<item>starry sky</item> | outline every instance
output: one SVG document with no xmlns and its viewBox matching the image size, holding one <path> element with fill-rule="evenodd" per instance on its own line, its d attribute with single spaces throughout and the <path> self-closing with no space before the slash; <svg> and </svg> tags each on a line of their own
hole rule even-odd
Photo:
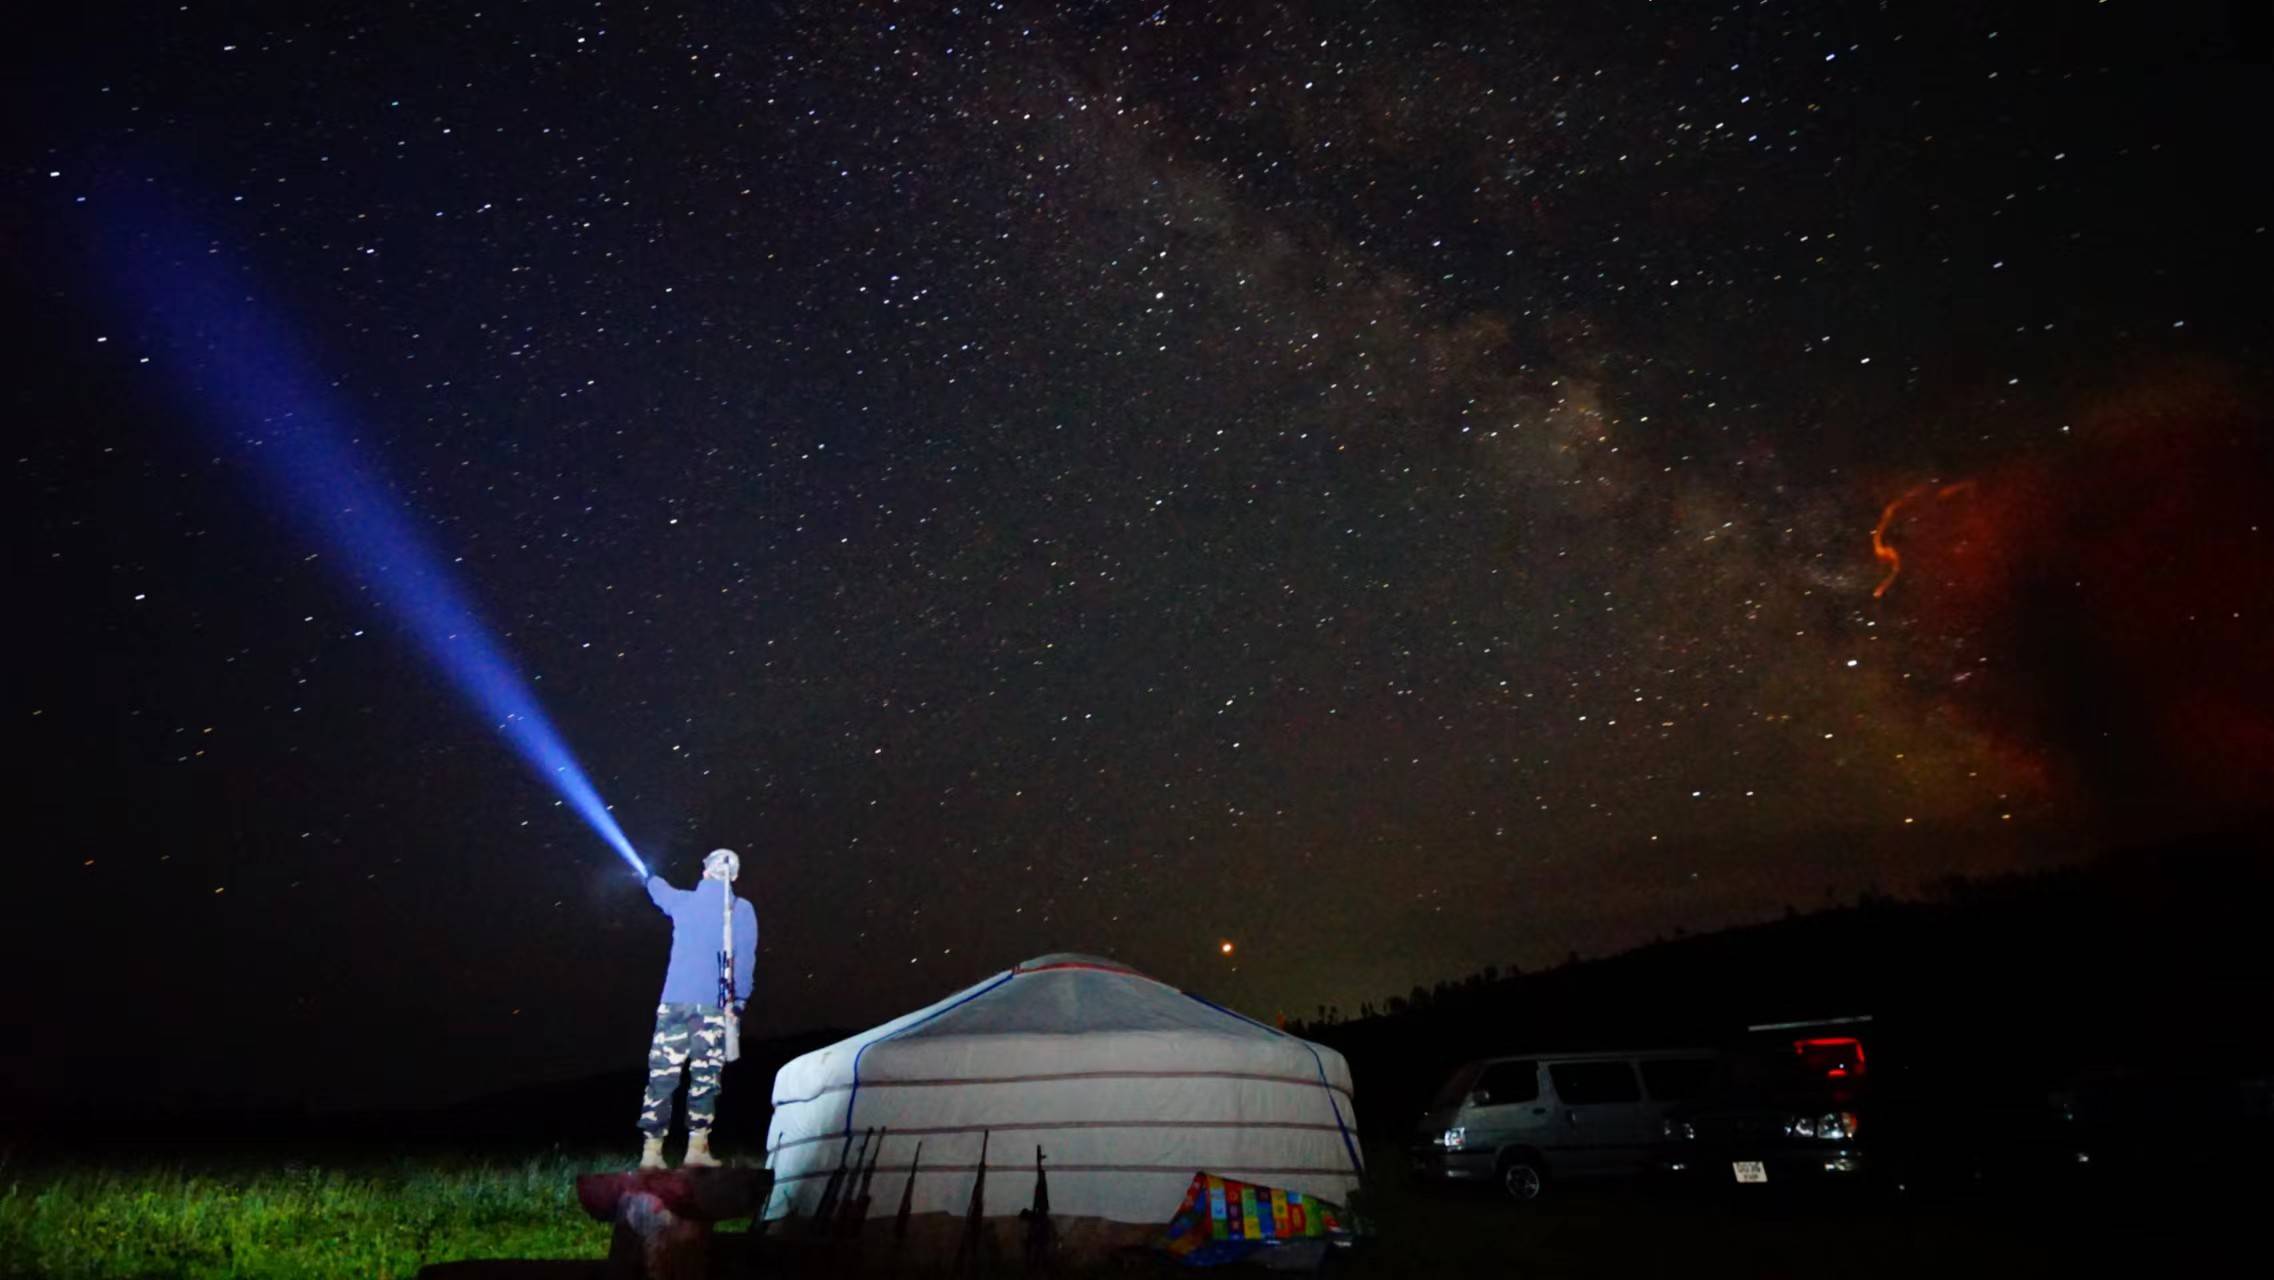
<svg viewBox="0 0 2274 1280">
<path fill-rule="evenodd" d="M 2256 820 L 2274 787 L 2267 385 L 2266 17 L 2249 4 L 1888 6 L 1788 3 L 210 5 L 73 9 L 14 88 L 7 221 L 20 654 L 12 701 L 33 819 L 14 856 L 38 974 L 9 1073 L 39 1088 L 125 1071 L 179 1094 L 340 1104 L 438 1099 L 637 1062 L 668 937 L 631 874 L 432 667 L 370 583 L 292 515 L 253 457 L 278 425 L 199 401 L 200 343 L 126 287 L 172 269 L 137 229 L 161 208 L 292 335 L 371 473 L 444 556 L 641 852 L 684 884 L 710 846 L 736 847 L 765 931 L 755 1018 L 761 1030 L 864 1025 L 1047 950 L 1102 952 L 1265 1017 L 1369 1000 L 1488 964 L 1535 966 L 1961 874 L 1994 874 Z"/>
</svg>

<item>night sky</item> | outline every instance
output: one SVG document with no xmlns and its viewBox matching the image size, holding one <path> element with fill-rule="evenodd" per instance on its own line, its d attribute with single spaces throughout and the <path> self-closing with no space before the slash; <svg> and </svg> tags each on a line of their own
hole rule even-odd
<svg viewBox="0 0 2274 1280">
<path fill-rule="evenodd" d="M 445 557 L 640 850 L 684 885 L 709 847 L 736 847 L 765 932 L 754 1017 L 762 1031 L 866 1025 L 1047 950 L 1099 951 L 1264 1017 L 1374 999 L 1489 964 L 1531 967 L 1963 874 L 2029 869 L 2250 820 L 2274 790 L 2274 508 L 2269 508 L 2267 52 L 2264 6 L 1656 4 L 1199 4 L 456 4 L 74 7 L 12 92 L 6 223 L 16 603 L 12 708 L 30 814 L 7 895 L 20 961 L 9 1074 L 40 1089 L 129 1074 L 157 1091 L 338 1105 L 433 1099 L 638 1064 L 668 938 L 633 876 L 432 666 L 396 616 L 255 464 L 293 406 L 250 417 L 195 391 L 211 352 L 149 299 L 182 264 L 147 229 L 165 218 L 286 332 L 364 465 Z"/>
</svg>

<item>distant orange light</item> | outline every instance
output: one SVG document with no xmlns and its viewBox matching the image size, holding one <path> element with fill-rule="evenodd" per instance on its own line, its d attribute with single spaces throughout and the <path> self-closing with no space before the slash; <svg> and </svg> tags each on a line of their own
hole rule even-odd
<svg viewBox="0 0 2274 1280">
<path fill-rule="evenodd" d="M 1219 949 L 1221 954 L 1230 955 L 1234 952 L 1234 944 L 1229 940 L 1224 940 L 1220 942 Z"/>
</svg>

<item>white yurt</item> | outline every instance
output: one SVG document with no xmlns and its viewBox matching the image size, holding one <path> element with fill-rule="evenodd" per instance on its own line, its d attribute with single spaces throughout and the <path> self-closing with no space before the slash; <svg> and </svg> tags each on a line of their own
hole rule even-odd
<svg viewBox="0 0 2274 1280">
<path fill-rule="evenodd" d="M 1361 1169 L 1347 1064 L 1340 1054 L 1237 1014 L 1104 958 L 1060 953 L 1027 961 L 931 1005 L 791 1061 L 776 1076 L 767 1148 L 775 1182 L 766 1218 L 811 1218 L 835 1173 L 847 1198 L 856 1184 L 869 1190 L 868 1223 L 894 1218 L 906 1197 L 912 1215 L 965 1216 L 986 1145 L 985 1217 L 1013 1219 L 1032 1202 L 1038 1146 L 1045 1157 L 1051 1217 L 1062 1224 L 1166 1224 L 1198 1171 L 1347 1203 Z"/>
</svg>

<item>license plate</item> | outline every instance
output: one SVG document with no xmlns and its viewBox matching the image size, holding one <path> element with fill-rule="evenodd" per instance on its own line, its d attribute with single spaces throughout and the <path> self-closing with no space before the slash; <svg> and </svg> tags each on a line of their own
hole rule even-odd
<svg viewBox="0 0 2274 1280">
<path fill-rule="evenodd" d="M 1768 1180 L 1764 1162 L 1758 1161 L 1736 1161 L 1732 1163 L 1736 1181 L 1740 1183 L 1764 1183 Z"/>
</svg>

